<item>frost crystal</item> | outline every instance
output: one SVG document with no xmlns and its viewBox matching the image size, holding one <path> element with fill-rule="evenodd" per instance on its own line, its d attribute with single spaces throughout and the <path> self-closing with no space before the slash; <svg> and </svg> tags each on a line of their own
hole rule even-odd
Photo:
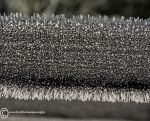
<svg viewBox="0 0 150 121">
<path fill-rule="evenodd" d="M 87 100 L 100 101 L 109 101 L 113 102 L 117 101 L 124 102 L 132 101 L 139 102 L 150 102 L 149 96 L 150 82 L 150 56 L 149 52 L 150 48 L 150 23 L 149 19 L 143 20 L 138 18 L 136 19 L 132 18 L 128 19 L 123 18 L 109 18 L 106 16 L 93 17 L 89 16 L 74 16 L 71 18 L 67 18 L 63 15 L 54 16 L 54 15 L 49 16 L 45 14 L 41 15 L 36 14 L 30 17 L 17 13 L 19 14 L 12 14 L 8 16 L 0 16 L 0 97 L 12 97 L 20 99 L 38 99 L 40 100 L 45 99 L 49 100 L 54 99 L 64 99 L 68 100 L 77 99 L 85 101 Z"/>
</svg>

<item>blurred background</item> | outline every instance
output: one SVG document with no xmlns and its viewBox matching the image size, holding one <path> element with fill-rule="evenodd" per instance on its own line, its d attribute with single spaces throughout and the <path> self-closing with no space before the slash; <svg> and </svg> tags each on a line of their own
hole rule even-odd
<svg viewBox="0 0 150 121">
<path fill-rule="evenodd" d="M 97 102 L 83 102 L 75 100 L 70 102 L 70 101 L 61 100 L 45 101 L 46 100 L 40 101 L 35 100 L 33 101 L 29 100 L 23 101 L 25 100 L 8 99 L 0 98 L 0 109 L 4 107 L 11 111 L 22 111 L 20 110 L 27 111 L 45 111 L 45 114 L 41 115 L 19 114 L 15 114 L 9 115 L 11 116 L 5 120 L 10 121 L 27 121 L 34 120 L 38 121 L 59 120 L 89 120 L 112 121 L 150 121 L 150 104 L 137 104 L 133 102 L 127 103 L 119 103 Z M 36 13 L 43 14 L 41 13 L 54 14 L 64 14 L 68 17 L 71 17 L 73 15 L 90 15 L 95 16 L 99 15 L 116 16 L 116 17 L 125 16 L 126 18 L 130 17 L 149 18 L 150 16 L 150 0 L 0 0 L 0 11 L 1 15 L 19 12 L 30 16 Z M 2 120 L 1 116 L 0 120 Z"/>
<path fill-rule="evenodd" d="M 97 15 L 102 14 L 100 15 L 117 16 L 123 16 L 127 17 L 127 18 L 132 16 L 133 17 L 148 18 L 150 15 L 150 0 L 0 0 L 0 13 L 3 14 L 3 13 L 10 14 L 12 11 L 12 13 L 19 12 L 29 15 L 31 15 L 34 13 L 60 14 L 64 14 L 69 17 L 73 15 L 77 15 L 79 14 L 86 15 L 88 14 L 96 16 Z"/>
<path fill-rule="evenodd" d="M 61 100 L 53 100 L 49 101 L 45 100 L 23 100 L 15 99 L 7 98 L 9 99 L 0 98 L 0 108 L 4 107 L 6 108 L 10 111 L 43 111 L 46 113 L 44 114 L 10 114 L 8 118 L 4 120 L 7 121 L 34 121 L 32 120 L 39 121 L 150 121 L 150 104 L 143 104 L 139 103 L 139 104 L 133 102 L 127 103 L 119 103 L 121 102 L 116 103 L 106 102 L 90 101 L 84 102 L 76 100 L 69 101 Z M 0 116 L 0 120 L 2 120 L 1 118 Z"/>
</svg>

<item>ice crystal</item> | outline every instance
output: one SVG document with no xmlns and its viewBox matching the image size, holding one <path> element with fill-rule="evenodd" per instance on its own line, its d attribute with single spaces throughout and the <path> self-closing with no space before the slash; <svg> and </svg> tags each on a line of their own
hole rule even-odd
<svg viewBox="0 0 150 121">
<path fill-rule="evenodd" d="M 150 48 L 150 23 L 149 19 L 143 20 L 138 18 L 136 19 L 132 18 L 128 19 L 123 18 L 110 18 L 106 16 L 92 17 L 94 16 L 74 16 L 71 18 L 67 18 L 63 15 L 52 15 L 50 16 L 45 14 L 41 15 L 35 14 L 30 17 L 17 13 L 19 14 L 12 14 L 8 16 L 0 16 L 0 97 L 12 97 L 22 99 L 36 99 L 34 98 L 43 99 L 62 99 L 71 100 L 73 99 L 103 101 L 121 101 L 125 102 L 129 101 L 142 102 L 149 102 L 150 76 L 150 56 L 149 52 Z"/>
</svg>

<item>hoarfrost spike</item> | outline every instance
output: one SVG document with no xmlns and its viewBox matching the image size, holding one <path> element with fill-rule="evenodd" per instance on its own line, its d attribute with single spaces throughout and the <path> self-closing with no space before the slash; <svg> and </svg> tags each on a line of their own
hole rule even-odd
<svg viewBox="0 0 150 121">
<path fill-rule="evenodd" d="M 0 16 L 0 97 L 4 97 L 6 98 L 10 97 L 18 99 L 32 100 L 36 99 L 43 100 L 61 99 L 72 100 L 76 99 L 84 101 L 90 100 L 95 101 L 124 102 L 135 101 L 133 102 L 150 103 L 150 52 L 149 54 L 150 46 L 150 19 L 143 20 L 138 18 L 134 19 L 134 18 L 125 19 L 124 17 L 120 18 L 110 18 L 106 16 L 102 16 L 94 17 L 89 15 L 87 16 L 74 16 L 71 18 L 67 18 L 63 15 L 50 15 L 42 14 L 44 15 L 35 14 L 30 17 L 18 13 L 7 16 Z"/>
</svg>

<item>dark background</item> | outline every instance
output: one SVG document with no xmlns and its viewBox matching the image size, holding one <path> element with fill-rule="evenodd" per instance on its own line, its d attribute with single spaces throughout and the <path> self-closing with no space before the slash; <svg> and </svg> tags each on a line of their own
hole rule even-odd
<svg viewBox="0 0 150 121">
<path fill-rule="evenodd" d="M 77 15 L 79 14 L 86 15 L 88 14 L 96 16 L 97 15 L 102 14 L 100 15 L 117 16 L 123 16 L 127 17 L 127 18 L 132 16 L 133 17 L 148 18 L 150 15 L 150 0 L 0 0 L 0 13 L 4 14 L 10 14 L 12 11 L 12 13 L 19 12 L 29 15 L 31 15 L 34 13 L 60 14 L 64 14 L 67 16 Z"/>
<path fill-rule="evenodd" d="M 137 104 L 133 102 L 127 103 L 119 103 L 97 102 L 83 102 L 75 100 L 75 101 L 54 100 L 52 101 L 41 101 L 33 100 L 35 101 L 27 100 L 26 101 L 22 100 L 8 99 L 0 98 L 0 109 L 5 106 L 8 110 L 13 111 L 18 111 L 22 110 L 27 111 L 37 111 L 41 110 L 46 112 L 46 114 L 42 116 L 41 120 L 48 121 L 43 119 L 46 117 L 50 118 L 60 118 L 66 120 L 67 118 L 76 120 L 83 119 L 87 120 L 88 119 L 106 119 L 110 121 L 113 119 L 113 121 L 121 121 L 122 119 L 126 120 L 139 121 L 150 121 L 150 104 Z M 19 12 L 30 16 L 34 13 L 38 13 L 40 14 L 44 13 L 51 14 L 64 14 L 68 17 L 71 17 L 73 15 L 90 15 L 94 16 L 101 15 L 113 16 L 118 17 L 125 16 L 126 18 L 131 17 L 150 18 L 150 0 L 0 0 L 0 11 L 1 15 Z M 40 116 L 35 115 L 34 118 L 33 115 L 12 115 L 16 118 L 8 118 L 7 120 L 13 120 L 17 121 L 18 120 L 27 121 L 28 117 L 33 117 L 29 119 L 32 120 L 36 119 Z M 22 118 L 16 119 L 17 116 Z M 1 118 L 0 116 L 0 120 L 2 120 Z"/>
</svg>

